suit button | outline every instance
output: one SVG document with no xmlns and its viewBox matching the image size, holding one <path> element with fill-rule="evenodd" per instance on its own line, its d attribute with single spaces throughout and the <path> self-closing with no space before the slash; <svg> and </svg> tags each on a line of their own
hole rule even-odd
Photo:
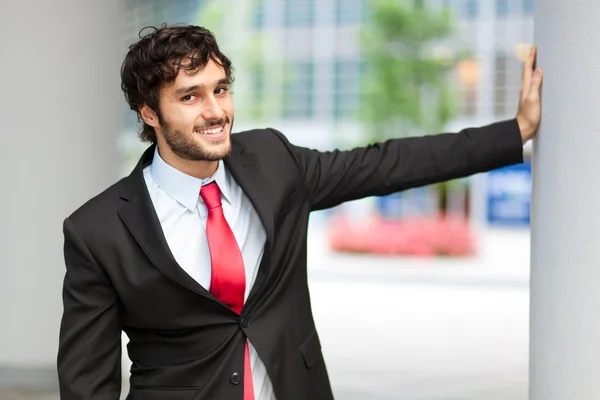
<svg viewBox="0 0 600 400">
<path fill-rule="evenodd" d="M 247 321 L 246 317 L 241 317 L 240 322 L 241 327 L 243 328 L 247 328 L 249 326 L 248 319 Z"/>
<path fill-rule="evenodd" d="M 239 373 L 235 372 L 236 373 L 233 373 L 231 377 L 231 381 L 234 385 L 238 385 L 241 381 L 241 375 Z"/>
</svg>

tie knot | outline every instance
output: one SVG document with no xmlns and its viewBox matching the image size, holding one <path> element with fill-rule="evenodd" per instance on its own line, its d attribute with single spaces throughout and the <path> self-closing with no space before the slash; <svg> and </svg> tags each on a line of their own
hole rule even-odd
<svg viewBox="0 0 600 400">
<path fill-rule="evenodd" d="M 208 210 L 210 210 L 221 206 L 221 195 L 219 187 L 217 183 L 213 181 L 210 183 L 201 187 L 200 194 Z"/>
</svg>

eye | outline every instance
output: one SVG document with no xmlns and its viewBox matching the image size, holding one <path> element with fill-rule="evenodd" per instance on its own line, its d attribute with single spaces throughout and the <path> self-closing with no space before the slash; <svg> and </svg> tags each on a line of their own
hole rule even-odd
<svg viewBox="0 0 600 400">
<path fill-rule="evenodd" d="M 228 88 L 224 87 L 220 87 L 215 90 L 215 94 L 218 95 L 224 95 L 228 90 Z"/>
<path fill-rule="evenodd" d="M 194 95 L 187 95 L 181 98 L 181 100 L 185 102 L 188 102 L 194 100 L 196 96 Z"/>
</svg>

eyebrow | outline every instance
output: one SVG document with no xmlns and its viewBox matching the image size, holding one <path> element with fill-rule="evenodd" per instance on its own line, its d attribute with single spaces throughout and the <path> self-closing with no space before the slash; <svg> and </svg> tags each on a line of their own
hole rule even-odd
<svg viewBox="0 0 600 400">
<path fill-rule="evenodd" d="M 178 89 L 175 91 L 175 95 L 178 96 L 190 93 L 191 92 L 199 90 L 202 91 L 206 89 L 207 85 L 205 84 L 201 84 L 199 85 L 195 85 Z M 231 85 L 231 80 L 228 78 L 222 78 L 215 83 L 214 86 L 225 85 Z"/>
</svg>

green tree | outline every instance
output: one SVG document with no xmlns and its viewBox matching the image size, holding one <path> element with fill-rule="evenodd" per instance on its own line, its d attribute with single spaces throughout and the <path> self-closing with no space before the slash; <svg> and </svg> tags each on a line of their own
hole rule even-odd
<svg viewBox="0 0 600 400">
<path fill-rule="evenodd" d="M 445 9 L 436 12 L 417 1 L 411 5 L 408 1 L 388 0 L 368 0 L 371 17 L 363 26 L 361 38 L 361 45 L 366 67 L 361 83 L 364 103 L 360 108 L 362 121 L 366 122 L 369 140 L 384 140 L 392 137 L 416 135 L 437 132 L 444 127 L 453 116 L 455 111 L 453 93 L 447 77 L 457 61 L 452 55 L 444 52 L 443 41 L 451 36 L 453 26 L 450 13 Z"/>
<path fill-rule="evenodd" d="M 359 116 L 364 125 L 367 143 L 393 138 L 439 133 L 453 117 L 456 111 L 456 99 L 449 77 L 457 62 L 467 55 L 462 51 L 453 55 L 450 47 L 444 44 L 452 35 L 453 24 L 450 12 L 446 9 L 434 10 L 424 5 L 422 1 L 380 0 L 367 1 L 371 16 L 364 24 L 361 33 L 361 46 L 365 64 L 365 71 L 361 78 L 361 99 Z M 441 192 L 441 209 L 445 209 L 447 186 L 445 182 L 436 186 Z"/>
</svg>

